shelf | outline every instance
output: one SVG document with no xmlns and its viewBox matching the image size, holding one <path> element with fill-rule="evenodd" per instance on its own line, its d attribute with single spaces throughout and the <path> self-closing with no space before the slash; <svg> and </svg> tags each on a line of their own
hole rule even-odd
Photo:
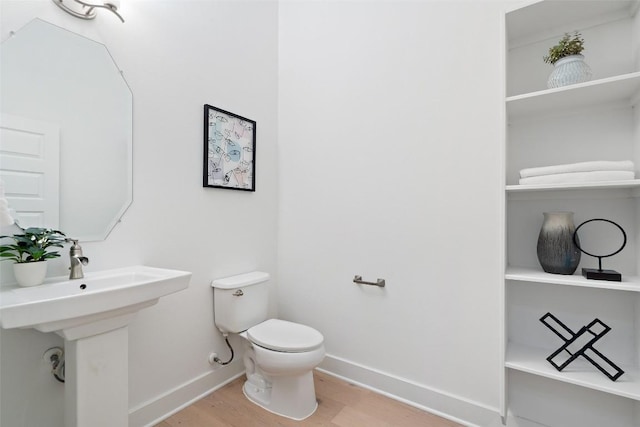
<svg viewBox="0 0 640 427">
<path fill-rule="evenodd" d="M 555 184 L 513 185 L 507 185 L 505 188 L 508 193 L 532 192 L 543 191 L 583 190 L 606 189 L 633 189 L 640 188 L 640 179 L 635 179 L 633 180 L 614 181 L 579 183 Z"/>
<path fill-rule="evenodd" d="M 559 28 L 566 28 L 570 16 L 569 23 L 581 22 L 586 23 L 594 20 L 601 22 L 632 15 L 636 1 L 602 1 L 598 2 L 590 1 L 585 2 L 569 1 L 540 2 L 524 7 L 519 6 L 514 10 L 507 13 L 507 37 L 510 41 L 543 37 L 555 36 Z"/>
<path fill-rule="evenodd" d="M 506 367 L 555 380 L 572 384 L 640 401 L 640 371 L 637 366 L 626 366 L 618 365 L 626 372 L 615 382 L 609 379 L 588 362 L 578 358 L 561 372 L 557 370 L 545 359 L 554 351 L 524 346 L 519 344 L 509 343 L 505 363 Z"/>
<path fill-rule="evenodd" d="M 640 292 L 640 277 L 634 276 L 623 276 L 623 282 L 616 282 L 597 280 L 590 280 L 586 279 L 581 275 L 562 275 L 546 273 L 546 272 L 531 268 L 512 267 L 508 267 L 504 278 L 507 280 L 553 284 L 569 286 L 574 286 L 586 288 L 593 288 L 617 290 L 621 291 Z"/>
<path fill-rule="evenodd" d="M 640 88 L 640 72 L 635 72 L 618 76 L 557 88 L 508 97 L 506 99 L 507 117 L 511 120 L 544 114 L 549 115 L 565 111 L 571 111 L 577 109 L 583 109 L 590 106 L 620 103 L 631 105 Z"/>
</svg>

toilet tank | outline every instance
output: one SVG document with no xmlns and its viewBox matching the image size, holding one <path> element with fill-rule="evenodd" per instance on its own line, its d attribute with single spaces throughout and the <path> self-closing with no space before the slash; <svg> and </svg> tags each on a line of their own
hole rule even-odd
<svg viewBox="0 0 640 427">
<path fill-rule="evenodd" d="M 268 273 L 256 271 L 239 275 L 213 280 L 211 284 L 213 288 L 214 304 L 214 323 L 219 330 L 224 333 L 239 333 L 266 320 L 268 315 L 268 288 L 267 283 L 270 277 Z"/>
</svg>

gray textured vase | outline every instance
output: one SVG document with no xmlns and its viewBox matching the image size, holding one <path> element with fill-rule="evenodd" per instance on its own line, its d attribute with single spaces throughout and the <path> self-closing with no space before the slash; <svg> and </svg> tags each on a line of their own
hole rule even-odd
<svg viewBox="0 0 640 427">
<path fill-rule="evenodd" d="M 547 82 L 548 88 L 555 88 L 590 81 L 592 77 L 592 73 L 590 67 L 584 61 L 584 55 L 572 55 L 561 58 L 554 65 L 554 69 L 550 75 Z"/>
<path fill-rule="evenodd" d="M 545 272 L 556 274 L 570 275 L 574 273 L 580 261 L 581 253 L 573 240 L 573 235 L 575 231 L 575 225 L 573 219 L 573 212 L 545 212 L 544 219 L 539 235 L 537 245 L 537 254 L 540 264 Z"/>
</svg>

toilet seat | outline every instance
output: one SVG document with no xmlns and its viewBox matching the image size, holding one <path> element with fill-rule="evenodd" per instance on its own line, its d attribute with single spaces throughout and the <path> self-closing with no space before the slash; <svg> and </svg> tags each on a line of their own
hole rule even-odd
<svg viewBox="0 0 640 427">
<path fill-rule="evenodd" d="M 269 319 L 247 330 L 247 338 L 255 344 L 270 350 L 293 353 L 310 351 L 319 348 L 323 343 L 323 337 L 321 333 L 314 329 L 308 326 L 278 319 Z"/>
</svg>

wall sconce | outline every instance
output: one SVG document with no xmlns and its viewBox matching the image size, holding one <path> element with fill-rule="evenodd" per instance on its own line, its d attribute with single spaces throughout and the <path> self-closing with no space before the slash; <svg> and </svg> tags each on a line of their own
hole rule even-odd
<svg viewBox="0 0 640 427">
<path fill-rule="evenodd" d="M 94 19 L 96 16 L 95 8 L 103 8 L 113 12 L 124 24 L 124 20 L 121 15 L 117 12 L 120 2 L 119 0 L 105 0 L 105 2 L 101 4 L 94 4 L 86 2 L 83 0 L 52 0 L 55 4 L 68 13 L 76 17 L 87 20 Z"/>
</svg>

